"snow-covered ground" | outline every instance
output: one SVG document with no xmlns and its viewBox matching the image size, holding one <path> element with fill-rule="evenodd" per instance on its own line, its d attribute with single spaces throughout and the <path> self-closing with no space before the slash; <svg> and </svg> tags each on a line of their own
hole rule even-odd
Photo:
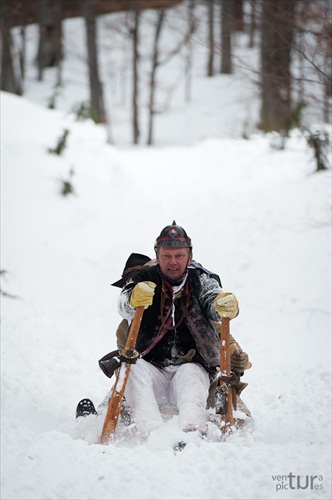
<svg viewBox="0 0 332 500">
<path fill-rule="evenodd" d="M 231 105 L 242 80 L 230 86 L 229 77 L 195 78 L 193 83 L 196 99 L 190 105 L 179 100 L 174 110 L 158 118 L 156 147 L 129 147 L 130 134 L 120 119 L 113 121 L 113 132 L 122 147 L 107 145 L 105 129 L 90 122 L 78 122 L 68 111 L 77 93 L 70 83 L 78 74 L 77 68 L 68 64 L 64 74 L 69 82 L 56 110 L 45 109 L 46 84 L 28 80 L 25 98 L 1 93 L 2 134 L 1 254 L 2 290 L 12 296 L 2 296 L 1 383 L 2 430 L 1 493 L 2 500 L 89 499 L 331 499 L 330 377 L 331 373 L 331 175 L 329 171 L 315 173 L 313 155 L 299 131 L 294 130 L 283 151 L 270 147 L 275 138 L 252 133 L 249 140 L 241 139 L 240 132 L 247 111 L 238 102 Z M 232 332 L 254 363 L 243 379 L 250 384 L 242 396 L 254 415 L 255 428 L 232 436 L 224 443 L 190 443 L 182 453 L 174 454 L 172 446 L 176 432 L 176 417 L 150 436 L 145 444 L 134 446 L 97 444 L 102 421 L 94 416 L 76 423 L 74 410 L 80 398 L 89 397 L 98 405 L 111 385 L 98 366 L 97 360 L 115 347 L 115 330 L 120 319 L 117 310 L 118 289 L 110 286 L 121 274 L 125 261 L 132 251 L 153 256 L 153 243 L 162 228 L 174 219 L 185 228 L 194 242 L 194 258 L 220 275 L 225 289 L 237 294 L 241 312 L 231 325 Z M 48 153 L 66 128 L 70 131 L 63 156 Z M 61 181 L 67 179 L 72 169 L 75 195 L 60 196 Z M 80 21 L 66 21 L 67 30 Z M 241 116 L 236 120 L 236 105 Z"/>
</svg>

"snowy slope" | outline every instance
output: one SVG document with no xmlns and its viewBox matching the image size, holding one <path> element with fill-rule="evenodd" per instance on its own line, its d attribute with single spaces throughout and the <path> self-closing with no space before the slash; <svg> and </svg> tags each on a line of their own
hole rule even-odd
<svg viewBox="0 0 332 500">
<path fill-rule="evenodd" d="M 2 427 L 2 496 L 3 500 L 92 499 L 331 499 L 330 402 L 331 346 L 330 342 L 331 266 L 331 172 L 315 174 L 312 155 L 299 131 L 294 131 L 284 150 L 271 149 L 272 138 L 253 134 L 249 140 L 211 135 L 204 119 L 196 124 L 197 136 L 206 138 L 188 145 L 188 130 L 184 131 L 182 146 L 176 114 L 163 117 L 169 136 L 167 147 L 118 148 L 106 144 L 105 131 L 89 122 L 79 123 L 65 111 L 48 110 L 38 103 L 38 83 L 30 84 L 30 100 L 1 93 L 2 133 L 1 269 L 5 270 L 1 289 L 17 298 L 2 296 L 1 387 Z M 97 359 L 115 347 L 115 330 L 119 320 L 116 304 L 119 291 L 109 285 L 118 278 L 131 251 L 152 255 L 155 236 L 175 218 L 193 239 L 195 259 L 220 274 L 225 290 L 232 290 L 239 299 L 241 314 L 232 323 L 232 333 L 249 355 L 254 367 L 243 378 L 250 384 L 242 396 L 255 417 L 255 429 L 221 443 L 192 443 L 180 454 L 174 455 L 171 446 L 177 432 L 175 418 L 139 446 L 97 444 L 102 421 L 92 417 L 77 424 L 74 411 L 80 398 L 89 397 L 98 405 L 110 387 L 110 382 L 99 369 Z M 65 129 L 69 129 L 68 145 L 61 157 L 48 153 Z M 75 195 L 64 198 L 59 194 L 60 181 L 67 178 L 72 168 Z M 199 116 L 199 106 L 192 105 L 192 114 Z"/>
<path fill-rule="evenodd" d="M 292 490 L 292 498 L 330 498 L 329 404 L 330 338 L 329 332 L 330 280 L 329 173 L 312 174 L 311 153 L 295 132 L 286 151 L 271 151 L 268 138 L 256 137 L 249 140 L 207 140 L 192 147 L 121 151 L 105 144 L 103 133 L 91 124 L 79 124 L 57 112 L 45 110 L 14 96 L 2 94 L 3 130 L 2 209 L 2 268 L 9 272 L 2 288 L 19 299 L 3 298 L 2 373 L 2 462 L 3 498 L 27 499 L 60 498 L 290 498 L 287 491 L 277 491 L 271 475 L 321 475 L 323 490 Z M 132 250 L 151 254 L 155 236 L 174 216 L 192 235 L 196 259 L 220 273 L 224 286 L 238 294 L 242 314 L 232 323 L 233 334 L 250 354 L 254 367 L 245 377 L 250 383 L 244 398 L 254 414 L 257 429 L 251 434 L 233 438 L 223 445 L 212 443 L 189 447 L 179 456 L 174 456 L 170 448 L 173 432 L 152 436 L 146 445 L 132 449 L 94 444 L 98 438 L 96 424 L 82 430 L 74 420 L 75 403 L 86 395 L 98 403 L 109 388 L 109 381 L 98 368 L 97 359 L 115 346 L 114 332 L 119 319 L 116 309 L 117 291 L 108 285 L 119 276 L 126 258 Z M 71 130 L 66 153 L 60 159 L 46 152 L 57 132 L 66 127 Z M 65 199 L 58 194 L 58 179 L 65 177 L 70 166 L 74 168 L 77 195 Z"/>
</svg>

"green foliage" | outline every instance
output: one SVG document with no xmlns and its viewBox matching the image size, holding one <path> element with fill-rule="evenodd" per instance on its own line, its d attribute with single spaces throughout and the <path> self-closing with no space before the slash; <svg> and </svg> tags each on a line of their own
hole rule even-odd
<svg viewBox="0 0 332 500">
<path fill-rule="evenodd" d="M 302 120 L 302 117 L 303 111 L 307 105 L 306 103 L 301 101 L 294 108 L 286 121 L 285 128 L 285 133 L 288 138 L 289 134 L 289 133 L 291 129 L 296 128 L 300 128 Z"/>
<path fill-rule="evenodd" d="M 69 174 L 68 179 L 64 179 L 60 181 L 60 191 L 61 195 L 65 197 L 71 194 L 75 194 L 75 190 L 73 185 L 72 180 L 71 180 L 74 174 L 74 170 L 72 168 L 69 172 Z"/>
<path fill-rule="evenodd" d="M 75 106 L 74 105 L 73 112 L 76 116 L 76 120 L 79 121 L 85 121 L 91 119 L 95 121 L 93 117 L 93 113 L 91 108 L 89 104 L 84 102 L 83 102 L 79 104 Z"/>
<path fill-rule="evenodd" d="M 65 129 L 62 135 L 58 140 L 57 144 L 56 144 L 55 148 L 49 148 L 48 151 L 49 153 L 54 154 L 61 156 L 67 145 L 67 139 L 69 134 L 69 130 L 67 129 Z"/>
<path fill-rule="evenodd" d="M 299 102 L 292 111 L 289 116 L 285 123 L 284 129 L 278 131 L 274 131 L 272 135 L 271 148 L 278 150 L 285 150 L 286 146 L 287 139 L 289 138 L 290 131 L 295 128 L 301 128 L 302 114 L 305 107 L 307 106 L 305 102 Z"/>
<path fill-rule="evenodd" d="M 56 100 L 60 93 L 61 84 L 56 84 L 58 85 L 55 85 L 53 94 L 51 96 L 48 101 L 48 109 L 55 109 L 56 107 Z"/>
<path fill-rule="evenodd" d="M 52 95 L 49 100 L 48 103 L 48 109 L 55 109 L 56 97 L 55 95 Z"/>
<path fill-rule="evenodd" d="M 280 122 L 280 120 L 276 121 L 272 121 L 271 117 L 267 116 L 261 118 L 261 122 L 257 125 L 259 129 L 263 130 L 263 132 L 274 132 L 280 135 L 280 138 L 283 138 L 280 149 L 284 149 L 286 144 L 286 140 L 289 136 L 290 131 L 295 128 L 300 128 L 301 126 L 303 110 L 308 105 L 302 101 L 297 103 L 295 107 L 289 111 L 288 116 Z M 266 115 L 269 113 L 265 113 Z"/>
<path fill-rule="evenodd" d="M 303 132 L 309 146 L 309 147 L 313 149 L 316 166 L 316 172 L 321 171 L 328 170 L 330 167 L 329 154 L 331 154 L 331 142 L 329 134 L 325 131 L 316 131 L 314 132 L 308 129 L 303 129 Z"/>
<path fill-rule="evenodd" d="M 72 111 L 76 116 L 76 121 L 85 121 L 90 119 L 92 120 L 97 124 L 101 123 L 100 117 L 97 111 L 94 109 L 87 103 L 82 102 L 81 104 L 77 104 L 77 105 L 73 107 Z"/>
<path fill-rule="evenodd" d="M 245 121 L 243 125 L 242 138 L 246 140 L 248 140 L 250 138 L 249 129 L 249 125 L 247 121 Z"/>
</svg>

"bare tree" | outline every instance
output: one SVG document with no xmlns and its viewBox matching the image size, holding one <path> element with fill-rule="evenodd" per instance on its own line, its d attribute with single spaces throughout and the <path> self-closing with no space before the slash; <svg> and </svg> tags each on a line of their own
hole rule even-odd
<svg viewBox="0 0 332 500">
<path fill-rule="evenodd" d="M 261 41 L 261 89 L 262 93 L 260 126 L 264 131 L 277 130 L 286 130 L 289 126 L 292 115 L 291 84 L 292 80 L 290 71 L 291 53 L 295 22 L 295 11 L 297 0 L 278 0 L 277 2 L 273 0 L 263 0 L 262 38 Z"/>
<path fill-rule="evenodd" d="M 232 34 L 234 26 L 234 4 L 233 0 L 221 0 L 221 74 L 230 74 L 233 72 L 232 57 Z"/>
<path fill-rule="evenodd" d="M 154 36 L 152 62 L 150 76 L 150 84 L 149 89 L 150 93 L 149 102 L 149 123 L 147 144 L 150 145 L 153 143 L 153 133 L 154 117 L 157 112 L 155 103 L 155 99 L 157 88 L 156 82 L 157 70 L 160 66 L 167 64 L 174 56 L 180 53 L 189 42 L 196 28 L 196 24 L 194 20 L 188 26 L 188 31 L 185 32 L 183 37 L 178 42 L 171 50 L 165 52 L 161 58 L 159 47 L 161 32 L 166 16 L 166 8 L 163 7 L 158 9 L 157 20 Z"/>
<path fill-rule="evenodd" d="M 140 14 L 140 10 L 138 6 L 134 10 L 134 24 L 132 29 L 133 51 L 133 92 L 132 96 L 133 114 L 133 140 L 134 144 L 138 144 L 139 140 L 140 133 L 139 122 L 139 108 L 138 104 L 139 82 L 138 74 L 139 58 L 139 34 Z"/>
<path fill-rule="evenodd" d="M 10 26 L 10 16 L 11 16 L 9 4 L 6 2 L 1 2 L 1 40 L 2 46 L 1 69 L 1 90 L 13 93 L 18 95 L 22 95 L 22 79 L 19 70 L 19 66 L 13 55 L 13 41 Z"/>
<path fill-rule="evenodd" d="M 257 24 L 256 21 L 256 12 L 257 0 L 252 0 L 249 2 L 250 6 L 250 13 L 249 34 L 249 45 L 248 43 L 249 48 L 253 48 L 255 44 L 255 36 Z"/>
<path fill-rule="evenodd" d="M 192 76 L 193 54 L 193 47 L 190 35 L 187 46 L 186 60 L 185 65 L 185 100 L 189 103 L 191 100 L 191 86 Z M 195 0 L 188 0 L 188 29 L 190 34 L 194 33 L 196 23 L 194 14 Z"/>
<path fill-rule="evenodd" d="M 323 34 L 325 41 L 325 46 L 324 61 L 326 69 L 325 84 L 325 93 L 328 98 L 332 97 L 332 23 L 330 23 Z"/>
<path fill-rule="evenodd" d="M 18 50 L 20 65 L 20 69 L 22 77 L 22 83 L 25 79 L 26 59 L 26 35 L 27 13 L 28 9 L 27 8 L 27 4 L 25 0 L 20 0 L 19 18 L 20 22 L 20 46 Z"/>
<path fill-rule="evenodd" d="M 325 38 L 325 49 L 324 60 L 326 68 L 326 75 L 324 78 L 324 100 L 323 111 L 324 121 L 331 124 L 332 120 L 332 108 L 331 104 L 332 92 L 332 23 L 330 23 L 327 28 L 324 34 Z"/>
<path fill-rule="evenodd" d="M 97 123 L 106 123 L 106 115 L 105 111 L 102 86 L 99 75 L 98 53 L 97 48 L 97 32 L 96 23 L 95 4 L 94 0 L 85 0 L 84 6 L 84 10 L 87 38 L 88 63 L 89 73 L 90 101 L 90 108 L 91 118 Z"/>
<path fill-rule="evenodd" d="M 152 65 L 150 79 L 150 87 L 149 110 L 149 116 L 148 135 L 147 144 L 152 146 L 153 140 L 153 118 L 155 111 L 155 102 L 156 80 L 156 72 L 157 68 L 160 63 L 158 59 L 159 43 L 161 31 L 165 16 L 165 8 L 159 8 L 157 16 L 158 16 L 154 38 L 153 51 Z"/>
<path fill-rule="evenodd" d="M 208 16 L 208 48 L 209 52 L 208 55 L 207 76 L 211 77 L 214 76 L 214 57 L 215 53 L 214 32 L 214 0 L 207 0 Z"/>
<path fill-rule="evenodd" d="M 331 113 L 332 107 L 331 103 L 332 87 L 332 34 L 331 11 L 331 0 L 317 0 L 317 2 L 311 2 L 308 0 L 298 0 L 299 6 L 297 13 L 296 37 L 293 49 L 300 68 L 299 74 L 295 80 L 301 101 L 305 103 L 311 102 L 315 102 L 317 108 L 322 110 L 322 117 L 325 122 L 331 123 Z"/>
<path fill-rule="evenodd" d="M 244 29 L 243 12 L 243 0 L 232 0 L 234 12 L 234 30 L 237 31 L 241 31 L 241 33 Z"/>
<path fill-rule="evenodd" d="M 39 45 L 37 57 L 38 75 L 38 80 L 42 82 L 43 76 L 43 70 L 48 67 L 60 67 L 60 64 L 63 57 L 62 42 L 62 25 L 63 3 L 56 0 L 38 0 L 39 28 Z M 60 83 L 61 78 L 61 74 L 59 70 L 58 77 L 58 83 Z"/>
</svg>

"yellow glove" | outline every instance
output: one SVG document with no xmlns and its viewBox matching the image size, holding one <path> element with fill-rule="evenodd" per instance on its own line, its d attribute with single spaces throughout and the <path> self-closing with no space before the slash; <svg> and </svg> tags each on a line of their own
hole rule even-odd
<svg viewBox="0 0 332 500">
<path fill-rule="evenodd" d="M 135 308 L 141 306 L 145 306 L 145 309 L 152 304 L 154 294 L 156 285 L 155 283 L 148 281 L 143 281 L 145 282 L 140 282 L 136 284 L 132 292 L 130 300 L 130 305 Z"/>
<path fill-rule="evenodd" d="M 215 306 L 217 311 L 221 317 L 228 318 L 235 318 L 238 313 L 238 302 L 236 298 L 231 292 L 225 292 L 218 295 L 215 299 Z"/>
</svg>

